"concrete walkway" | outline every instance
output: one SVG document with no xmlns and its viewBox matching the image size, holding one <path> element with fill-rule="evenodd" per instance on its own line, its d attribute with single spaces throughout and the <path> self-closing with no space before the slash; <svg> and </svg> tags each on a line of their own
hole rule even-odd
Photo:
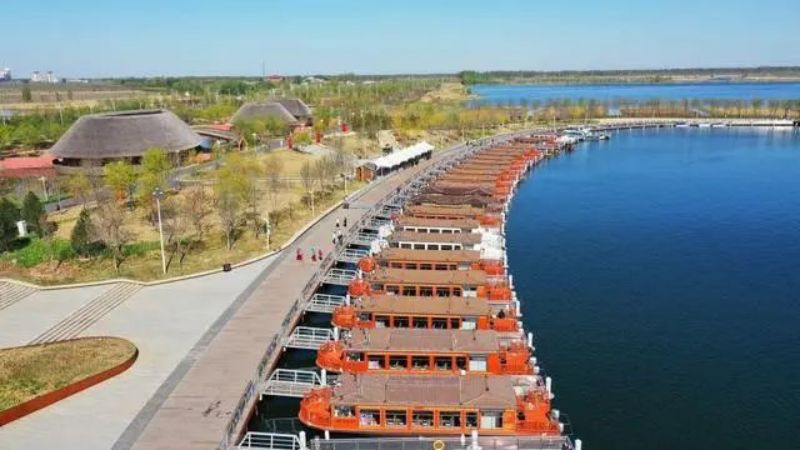
<svg viewBox="0 0 800 450">
<path fill-rule="evenodd" d="M 109 335 L 124 337 L 135 343 L 140 351 L 139 359 L 129 370 L 118 376 L 0 428 L 0 449 L 110 449 L 168 378 L 191 365 L 210 338 L 226 318 L 225 314 L 238 298 L 275 261 L 274 257 L 224 273 L 166 284 L 144 287 L 81 332 L 80 336 Z M 36 292 L 0 311 L 0 346 L 24 345 L 116 285 L 110 285 Z"/>
<path fill-rule="evenodd" d="M 296 243 L 285 250 L 276 264 L 268 270 L 268 274 L 219 332 L 202 355 L 164 400 L 152 417 L 141 416 L 114 448 L 157 449 L 216 449 L 225 434 L 226 428 L 248 382 L 252 379 L 269 343 L 276 334 L 281 332 L 281 323 L 293 304 L 301 295 L 303 288 L 318 268 L 318 263 L 296 261 L 293 257 L 298 246 L 307 253 L 311 247 L 322 248 L 326 254 L 332 247 L 331 236 L 336 220 L 346 216 L 351 224 L 360 219 L 368 210 L 351 208 L 347 210 L 338 209 L 307 231 Z M 443 154 L 436 154 L 433 159 L 377 183 L 357 201 L 362 205 L 372 205 L 437 161 Z"/>
</svg>

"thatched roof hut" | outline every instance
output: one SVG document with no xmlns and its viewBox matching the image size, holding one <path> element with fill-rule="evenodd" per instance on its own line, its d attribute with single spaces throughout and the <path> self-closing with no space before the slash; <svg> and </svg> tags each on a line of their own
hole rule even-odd
<svg viewBox="0 0 800 450">
<path fill-rule="evenodd" d="M 276 98 L 271 101 L 273 101 L 280 104 L 299 121 L 304 122 L 313 117 L 311 109 L 301 100 L 296 98 Z"/>
<path fill-rule="evenodd" d="M 247 103 L 241 106 L 232 118 L 232 122 L 237 123 L 235 122 L 245 120 L 264 119 L 270 117 L 276 117 L 290 126 L 296 126 L 301 123 L 281 104 L 277 102 L 257 102 L 255 103 Z"/>
<path fill-rule="evenodd" d="M 172 112 L 165 110 L 137 110 L 131 111 L 87 115 L 80 118 L 58 141 L 48 152 L 61 163 L 68 162 L 64 165 L 79 165 L 75 161 L 88 160 L 103 161 L 119 159 L 136 159 L 144 154 L 147 149 L 154 147 L 162 148 L 171 153 L 178 153 L 199 147 L 203 139 Z"/>
</svg>

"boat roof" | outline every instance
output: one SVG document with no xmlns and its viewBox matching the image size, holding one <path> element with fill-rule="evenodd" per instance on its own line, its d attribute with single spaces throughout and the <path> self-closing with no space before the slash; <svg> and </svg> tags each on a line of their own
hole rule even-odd
<svg viewBox="0 0 800 450">
<path fill-rule="evenodd" d="M 333 406 L 347 406 L 358 405 L 364 407 L 374 404 L 378 407 L 403 406 L 428 407 L 452 407 L 458 409 L 469 407 L 484 409 L 498 409 L 515 408 L 517 399 L 516 389 L 532 389 L 537 385 L 536 376 L 513 376 L 509 375 L 465 376 L 444 377 L 435 375 L 420 376 L 410 375 L 364 374 L 344 374 L 339 379 L 340 384 L 334 387 L 331 402 Z"/>
<path fill-rule="evenodd" d="M 436 329 L 392 328 L 357 328 L 352 330 L 349 338 L 344 341 L 348 351 L 361 351 L 365 352 L 374 351 L 438 353 L 452 352 L 487 353 L 498 352 L 502 344 L 499 333 L 493 330 L 458 330 Z M 508 341 L 506 337 L 503 341 Z"/>
<path fill-rule="evenodd" d="M 447 251 L 425 250 L 418 250 L 388 247 L 383 249 L 380 253 L 376 255 L 376 259 L 390 261 L 408 261 L 439 262 L 468 263 L 476 262 L 480 260 L 480 252 L 476 250 L 457 250 Z"/>
<path fill-rule="evenodd" d="M 450 271 L 420 270 L 411 270 L 380 267 L 368 275 L 368 281 L 375 283 L 391 283 L 425 285 L 483 285 L 487 283 L 488 276 L 485 271 L 479 270 L 454 270 Z"/>
<path fill-rule="evenodd" d="M 374 295 L 361 299 L 355 306 L 358 311 L 389 314 L 428 315 L 449 315 L 467 317 L 489 316 L 493 314 L 493 309 L 486 299 L 471 297 L 426 297 L 391 295 Z"/>
<path fill-rule="evenodd" d="M 476 229 L 480 227 L 480 223 L 476 220 L 472 219 L 448 219 L 426 218 L 407 216 L 400 216 L 395 223 L 400 226 L 418 226 L 439 227 L 443 227 L 467 229 Z"/>
<path fill-rule="evenodd" d="M 473 216 L 483 214 L 484 210 L 483 208 L 478 208 L 466 205 L 459 205 L 455 206 L 447 205 L 410 205 L 405 208 L 404 212 L 409 215 L 420 214 L 456 214 L 468 216 L 472 215 Z"/>
<path fill-rule="evenodd" d="M 470 245 L 479 244 L 482 240 L 482 236 L 478 233 L 430 233 L 406 231 L 398 231 L 389 236 L 388 242 L 410 242 L 447 243 L 458 243 Z"/>
</svg>

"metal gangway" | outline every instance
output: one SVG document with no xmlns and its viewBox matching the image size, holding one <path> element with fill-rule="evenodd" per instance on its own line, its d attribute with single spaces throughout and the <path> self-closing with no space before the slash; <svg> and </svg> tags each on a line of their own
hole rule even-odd
<svg viewBox="0 0 800 450">
<path fill-rule="evenodd" d="M 315 293 L 307 304 L 305 310 L 310 312 L 325 313 L 332 314 L 336 307 L 342 306 L 346 303 L 345 296 Z"/>
<path fill-rule="evenodd" d="M 346 286 L 357 277 L 357 271 L 355 270 L 332 268 L 325 275 L 322 281 L 324 283 L 343 286 Z"/>
<path fill-rule="evenodd" d="M 367 229 L 372 229 L 376 230 L 383 226 L 391 225 L 392 221 L 388 219 L 376 217 L 374 217 L 366 223 L 363 227 Z"/>
<path fill-rule="evenodd" d="M 285 348 L 312 350 L 318 350 L 324 344 L 334 339 L 334 335 L 333 330 L 326 328 L 322 328 L 302 326 L 297 326 L 284 344 Z"/>
<path fill-rule="evenodd" d="M 326 385 L 327 377 L 323 369 L 322 375 L 310 370 L 301 370 L 277 368 L 266 381 L 260 395 L 290 397 L 301 398 L 311 390 Z"/>
<path fill-rule="evenodd" d="M 282 450 L 308 450 L 307 446 L 301 442 L 298 436 L 293 434 L 271 433 L 248 431 L 238 445 L 237 449 L 259 449 Z"/>
<path fill-rule="evenodd" d="M 376 234 L 372 233 L 359 233 L 352 237 L 348 242 L 353 245 L 370 246 L 372 245 L 373 241 L 377 240 L 380 237 Z"/>
<path fill-rule="evenodd" d="M 337 261 L 341 262 L 350 263 L 357 263 L 363 258 L 369 255 L 369 250 L 365 249 L 356 249 L 348 248 L 343 251 L 336 257 Z"/>
</svg>

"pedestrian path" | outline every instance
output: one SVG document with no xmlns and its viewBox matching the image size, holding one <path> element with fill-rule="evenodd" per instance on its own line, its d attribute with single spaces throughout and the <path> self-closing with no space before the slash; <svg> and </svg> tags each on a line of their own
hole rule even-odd
<svg viewBox="0 0 800 450">
<path fill-rule="evenodd" d="M 20 284 L 7 282 L 0 282 L 0 310 L 4 309 L 10 306 L 37 291 L 35 288 Z"/>
<path fill-rule="evenodd" d="M 60 322 L 31 341 L 31 345 L 41 344 L 74 338 L 82 332 L 125 301 L 142 288 L 140 284 L 130 283 L 119 283 L 72 313 Z"/>
</svg>

